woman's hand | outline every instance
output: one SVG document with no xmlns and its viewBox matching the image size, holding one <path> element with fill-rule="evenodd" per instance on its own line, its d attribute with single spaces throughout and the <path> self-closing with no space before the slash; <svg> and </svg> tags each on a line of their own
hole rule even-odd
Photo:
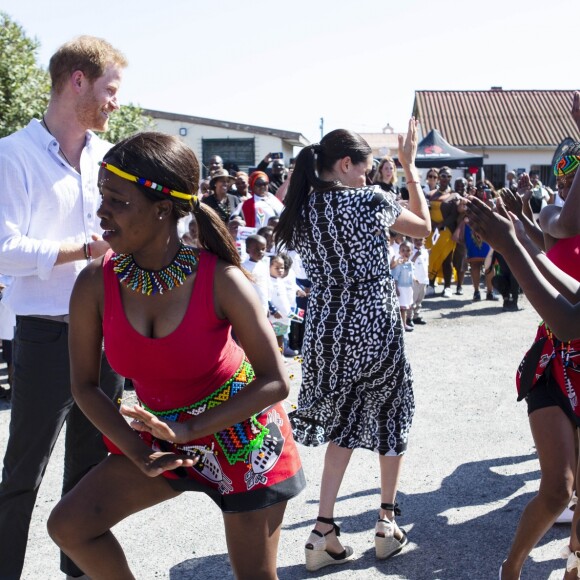
<svg viewBox="0 0 580 580">
<path fill-rule="evenodd" d="M 528 202 L 532 194 L 532 185 L 528 174 L 524 173 L 521 176 L 518 182 L 517 188 L 517 192 L 522 198 L 524 202 Z"/>
<path fill-rule="evenodd" d="M 130 425 L 135 431 L 147 432 L 156 438 L 173 443 L 186 443 L 190 441 L 194 438 L 187 426 L 187 423 L 180 423 L 172 421 L 164 421 L 144 409 L 137 404 L 132 407 L 121 406 L 120 410 L 121 414 L 132 419 Z"/>
<path fill-rule="evenodd" d="M 469 224 L 473 231 L 488 243 L 492 247 L 499 252 L 502 253 L 511 246 L 516 243 L 516 231 L 510 215 L 507 212 L 502 203 L 498 204 L 502 215 L 498 212 L 494 212 L 486 203 L 475 197 L 471 197 L 468 202 L 467 215 Z"/>
<path fill-rule="evenodd" d="M 523 196 L 519 193 L 515 193 L 508 188 L 503 187 L 500 191 L 500 196 L 508 211 L 514 214 L 518 219 L 522 219 L 523 209 L 523 202 L 524 204 Z"/>
<path fill-rule="evenodd" d="M 497 204 L 496 211 L 506 219 L 508 219 L 512 222 L 517 239 L 522 243 L 530 240 L 525 228 L 523 221 L 515 214 L 508 209 L 500 199 Z"/>
<path fill-rule="evenodd" d="M 413 116 L 409 122 L 408 130 L 405 140 L 402 135 L 398 135 L 398 160 L 404 168 L 414 164 L 417 151 L 418 140 L 417 133 L 417 127 L 418 123 Z"/>
<path fill-rule="evenodd" d="M 144 458 L 144 461 L 137 464 L 144 474 L 150 477 L 156 477 L 160 475 L 165 471 L 172 470 L 182 467 L 192 467 L 199 461 L 199 457 L 192 458 L 186 455 L 179 455 L 169 452 L 155 452 Z"/>
</svg>

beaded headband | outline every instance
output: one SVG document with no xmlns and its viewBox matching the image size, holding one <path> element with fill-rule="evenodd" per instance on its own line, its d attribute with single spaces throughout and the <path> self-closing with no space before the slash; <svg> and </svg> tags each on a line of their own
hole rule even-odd
<svg viewBox="0 0 580 580">
<path fill-rule="evenodd" d="M 197 201 L 197 196 L 176 191 L 155 183 L 146 179 L 132 175 L 106 162 L 102 161 L 99 166 L 122 178 L 132 182 L 135 182 L 141 185 L 171 196 L 183 199 Z"/>
<path fill-rule="evenodd" d="M 562 155 L 558 160 L 554 166 L 554 175 L 559 177 L 568 175 L 578 170 L 580 163 L 580 156 L 572 155 Z"/>
</svg>

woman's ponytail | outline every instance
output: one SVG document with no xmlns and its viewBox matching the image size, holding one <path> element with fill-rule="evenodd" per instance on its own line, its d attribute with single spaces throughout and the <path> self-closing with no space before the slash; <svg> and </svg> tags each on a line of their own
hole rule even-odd
<svg viewBox="0 0 580 580">
<path fill-rule="evenodd" d="M 227 229 L 224 223 L 217 213 L 206 204 L 202 203 L 194 203 L 193 215 L 197 222 L 198 228 L 198 238 L 201 246 L 216 255 L 221 259 L 241 269 L 246 273 L 241 266 L 241 259 L 234 242 Z"/>
</svg>

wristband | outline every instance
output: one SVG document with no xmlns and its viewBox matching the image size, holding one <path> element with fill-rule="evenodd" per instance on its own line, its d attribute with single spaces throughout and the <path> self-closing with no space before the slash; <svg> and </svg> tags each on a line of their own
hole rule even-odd
<svg viewBox="0 0 580 580">
<path fill-rule="evenodd" d="M 87 261 L 91 260 L 92 257 L 90 245 L 89 243 L 84 243 L 83 247 L 85 258 Z"/>
</svg>

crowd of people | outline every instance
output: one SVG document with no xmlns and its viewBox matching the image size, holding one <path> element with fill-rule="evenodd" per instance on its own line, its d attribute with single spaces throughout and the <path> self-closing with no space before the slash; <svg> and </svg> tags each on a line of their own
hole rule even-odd
<svg viewBox="0 0 580 580">
<path fill-rule="evenodd" d="M 399 136 L 397 161 L 388 156 L 376 163 L 363 137 L 342 128 L 303 148 L 287 169 L 281 154 L 268 153 L 253 172 L 229 171 L 218 154 L 208 159 L 205 180 L 195 154 L 180 139 L 155 132 L 141 132 L 112 146 L 94 134 L 107 128 L 127 62 L 123 54 L 103 40 L 84 35 L 62 46 L 50 59 L 51 97 L 44 117 L 0 142 L 0 197 L 4 214 L 0 224 L 0 271 L 7 289 L 1 305 L 15 318 L 11 422 L 0 487 L 0 580 L 21 577 L 30 522 L 38 490 L 58 434 L 66 421 L 65 464 L 62 497 L 49 518 L 47 531 L 62 551 L 61 568 L 68 578 L 134 578 L 113 527 L 131 514 L 189 491 L 205 493 L 221 509 L 229 557 L 236 579 L 276 579 L 278 543 L 286 506 L 306 485 L 297 444 L 327 447 L 320 478 L 319 513 L 303 549 L 307 571 L 351 562 L 356 550 L 341 542 L 335 504 L 353 451 L 359 449 L 377 453 L 380 490 L 372 535 L 377 559 L 388 559 L 405 548 L 408 534 L 398 525 L 397 489 L 414 413 L 413 374 L 405 349 L 404 334 L 425 323 L 421 310 L 426 297 L 461 295 L 468 270 L 473 284 L 473 299 L 495 301 L 500 293 L 504 310 L 517 310 L 521 288 L 544 321 L 518 372 L 519 398 L 525 400 L 543 474 L 538 495 L 526 506 L 509 553 L 500 569 L 500 580 L 517 579 L 528 553 L 568 505 L 578 480 L 576 443 L 580 414 L 578 367 L 578 318 L 580 231 L 580 142 L 566 148 L 556 163 L 558 194 L 550 193 L 535 175 L 506 175 L 506 187 L 496 190 L 489 181 L 454 180 L 450 167 L 430 168 L 423 185 L 416 166 L 417 122 L 411 118 L 406 134 Z M 302 380 L 296 408 L 287 415 L 283 403 L 290 389 L 283 357 L 301 355 Z M 580 577 L 580 511 L 574 511 L 565 578 Z M 139 404 L 121 405 L 124 381 L 130 380 Z M 580 127 L 580 97 L 577 93 L 572 109 Z M 404 187 L 398 187 L 397 162 L 404 175 Z"/>
</svg>

